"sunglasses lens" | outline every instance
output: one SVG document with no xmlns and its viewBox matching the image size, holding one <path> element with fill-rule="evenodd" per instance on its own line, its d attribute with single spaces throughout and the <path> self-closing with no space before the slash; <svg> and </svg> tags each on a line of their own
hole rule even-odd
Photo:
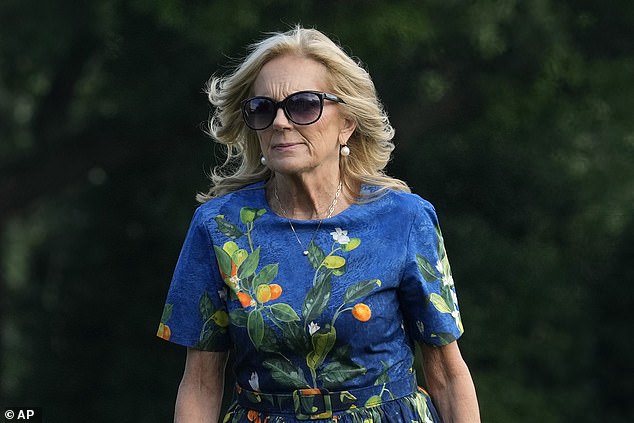
<svg viewBox="0 0 634 423">
<path fill-rule="evenodd" d="M 263 129 L 269 126 L 274 119 L 276 111 L 276 106 L 272 101 L 266 98 L 260 98 L 256 97 L 247 101 L 243 107 L 243 113 L 245 121 L 250 128 L 257 130 Z"/>
<path fill-rule="evenodd" d="M 318 94 L 307 92 L 302 92 L 290 96 L 287 99 L 285 107 L 287 113 L 291 120 L 297 124 L 303 125 L 312 123 L 319 119 L 322 112 L 322 101 Z"/>
<path fill-rule="evenodd" d="M 299 92 L 291 95 L 281 102 L 277 103 L 266 97 L 255 97 L 248 100 L 243 104 L 243 117 L 248 127 L 255 130 L 260 130 L 265 129 L 273 123 L 279 106 L 283 107 L 286 115 L 293 123 L 301 125 L 307 125 L 316 122 L 321 116 L 323 109 L 323 102 L 320 94 L 311 92 Z"/>
</svg>

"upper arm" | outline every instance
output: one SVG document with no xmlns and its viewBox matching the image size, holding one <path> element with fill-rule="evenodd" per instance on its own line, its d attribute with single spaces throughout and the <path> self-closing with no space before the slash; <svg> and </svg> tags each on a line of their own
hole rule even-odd
<svg viewBox="0 0 634 423">
<path fill-rule="evenodd" d="M 174 421 L 179 423 L 192 422 L 217 422 L 219 418 L 223 396 L 224 380 L 224 371 L 228 354 L 224 352 L 211 352 L 188 348 L 185 368 L 178 392 L 175 408 Z"/>
<path fill-rule="evenodd" d="M 435 347 L 427 345 L 421 345 L 427 387 L 443 421 L 452 422 L 480 422 L 479 411 L 475 389 L 469 370 L 461 355 L 457 342 L 452 342 L 443 346 Z"/>
<path fill-rule="evenodd" d="M 227 351 L 219 352 L 213 352 L 200 350 L 188 347 L 185 368 L 183 375 L 183 383 L 193 383 L 211 390 L 221 390 L 224 384 L 224 373 L 228 355 Z"/>
<path fill-rule="evenodd" d="M 441 346 L 433 346 L 420 343 L 423 359 L 423 367 L 425 374 L 425 378 L 430 388 L 434 385 L 445 385 L 454 378 L 468 372 L 467 366 L 460 352 L 457 341 Z"/>
<path fill-rule="evenodd" d="M 438 220 L 432 205 L 423 200 L 419 200 L 411 223 L 399 289 L 399 299 L 406 329 L 413 339 L 421 343 L 438 346 L 448 344 L 459 338 L 464 331 L 458 305 L 456 291 L 450 266 Z"/>
<path fill-rule="evenodd" d="M 200 206 L 194 215 L 175 268 L 161 319 L 158 336 L 180 345 L 208 351 L 225 351 L 231 348 L 231 340 L 229 335 L 227 306 L 226 301 L 228 290 L 219 270 L 210 233 L 209 222 L 210 218 Z"/>
</svg>

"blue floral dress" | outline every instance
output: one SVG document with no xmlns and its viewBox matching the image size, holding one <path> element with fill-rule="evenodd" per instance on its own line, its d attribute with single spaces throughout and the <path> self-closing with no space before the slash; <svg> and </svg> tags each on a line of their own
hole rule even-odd
<svg viewBox="0 0 634 423">
<path fill-rule="evenodd" d="M 322 222 L 293 220 L 292 225 L 309 254 L 305 256 L 287 220 L 275 214 L 267 205 L 264 183 L 260 182 L 203 204 L 196 210 L 176 267 L 157 335 L 174 343 L 207 351 L 233 350 L 236 385 L 233 404 L 224 417 L 225 422 L 259 423 L 310 420 L 329 422 L 440 422 L 428 395 L 417 386 L 413 369 L 414 341 L 439 346 L 455 341 L 463 332 L 452 276 L 435 212 L 431 204 L 413 194 L 392 191 L 368 203 L 352 205 L 341 213 Z"/>
</svg>

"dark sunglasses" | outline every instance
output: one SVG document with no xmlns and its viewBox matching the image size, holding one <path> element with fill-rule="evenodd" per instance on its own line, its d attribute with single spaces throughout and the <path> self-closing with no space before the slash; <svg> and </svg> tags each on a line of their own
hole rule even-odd
<svg viewBox="0 0 634 423">
<path fill-rule="evenodd" d="M 324 99 L 340 103 L 345 103 L 342 99 L 333 94 L 321 92 L 309 91 L 300 91 L 290 95 L 281 101 L 277 102 L 270 98 L 262 96 L 257 96 L 243 101 L 242 108 L 243 119 L 248 127 L 254 130 L 262 130 L 268 128 L 273 122 L 276 116 L 278 108 L 282 108 L 286 117 L 292 122 L 298 125 L 308 125 L 318 121 L 323 112 Z"/>
</svg>

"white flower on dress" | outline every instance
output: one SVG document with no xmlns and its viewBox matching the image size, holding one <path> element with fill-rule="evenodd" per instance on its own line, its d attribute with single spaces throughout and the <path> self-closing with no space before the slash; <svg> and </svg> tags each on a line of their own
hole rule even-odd
<svg viewBox="0 0 634 423">
<path fill-rule="evenodd" d="M 313 321 L 309 324 L 308 329 L 309 333 L 311 336 L 320 329 L 320 326 Z"/>
<path fill-rule="evenodd" d="M 331 232 L 330 235 L 332 235 L 334 241 L 335 241 L 340 244 L 344 245 L 349 243 L 350 239 L 347 235 L 348 231 L 344 230 L 340 228 L 335 228 L 335 232 Z"/>
<path fill-rule="evenodd" d="M 454 286 L 454 281 L 448 266 L 447 265 L 447 270 L 445 273 L 445 266 L 444 266 L 442 261 L 438 260 L 435 266 L 436 270 L 438 271 L 441 276 L 442 282 L 443 282 L 443 286 L 450 286 L 448 287 Z"/>
<path fill-rule="evenodd" d="M 227 292 L 226 288 L 222 288 L 224 289 L 218 290 L 218 294 L 220 298 L 220 299 L 225 300 L 227 299 Z"/>
<path fill-rule="evenodd" d="M 249 380 L 249 383 L 251 387 L 254 391 L 259 391 L 259 380 L 257 372 L 252 372 L 251 376 Z"/>
<path fill-rule="evenodd" d="M 443 286 L 450 286 L 448 287 L 454 286 L 454 282 L 453 278 L 451 274 L 447 275 L 444 275 L 442 279 L 443 283 Z"/>
<path fill-rule="evenodd" d="M 444 271 L 442 263 L 440 260 L 438 260 L 435 267 L 441 275 L 445 272 Z"/>
</svg>

